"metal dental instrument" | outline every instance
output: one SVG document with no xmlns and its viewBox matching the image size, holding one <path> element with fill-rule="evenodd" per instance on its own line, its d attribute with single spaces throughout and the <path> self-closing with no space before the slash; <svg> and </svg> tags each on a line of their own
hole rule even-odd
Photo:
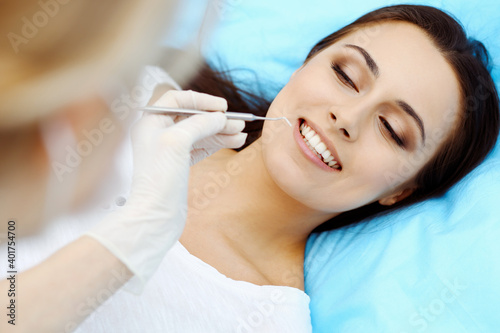
<svg viewBox="0 0 500 333">
<path fill-rule="evenodd" d="M 150 106 L 138 108 L 138 110 L 144 111 L 152 113 L 162 114 L 179 115 L 187 115 L 202 114 L 213 111 L 206 111 L 189 109 L 173 108 Z M 292 125 L 288 119 L 284 117 L 275 118 L 263 117 L 248 113 L 232 112 L 229 111 L 225 112 L 227 119 L 235 119 L 247 121 L 251 122 L 257 120 L 285 120 L 290 127 L 292 127 Z"/>
</svg>

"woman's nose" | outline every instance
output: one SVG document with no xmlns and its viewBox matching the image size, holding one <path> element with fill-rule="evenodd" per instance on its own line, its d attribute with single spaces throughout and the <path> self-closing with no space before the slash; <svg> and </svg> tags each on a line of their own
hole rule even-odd
<svg viewBox="0 0 500 333">
<path fill-rule="evenodd" d="M 357 130 L 358 125 L 356 120 L 344 116 L 338 111 L 332 111 L 329 115 L 332 122 L 335 128 L 344 138 L 352 141 L 357 139 L 358 133 L 358 128 Z"/>
<path fill-rule="evenodd" d="M 339 128 L 336 115 L 332 112 L 331 111 L 330 116 L 333 120 L 336 127 L 345 137 L 349 139 L 350 138 L 350 134 L 349 133 L 345 128 L 341 127 Z"/>
</svg>

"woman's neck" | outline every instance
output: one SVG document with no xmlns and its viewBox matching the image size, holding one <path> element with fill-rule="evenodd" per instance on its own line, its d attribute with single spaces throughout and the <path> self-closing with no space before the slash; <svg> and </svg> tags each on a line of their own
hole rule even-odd
<svg viewBox="0 0 500 333">
<path fill-rule="evenodd" d="M 189 188 L 187 228 L 201 228 L 208 233 L 214 232 L 240 251 L 249 260 L 255 263 L 271 254 L 281 260 L 303 260 L 305 246 L 308 235 L 313 229 L 327 218 L 305 206 L 283 192 L 270 176 L 264 164 L 259 139 L 245 149 L 237 153 L 228 149 L 223 149 L 192 167 Z"/>
</svg>

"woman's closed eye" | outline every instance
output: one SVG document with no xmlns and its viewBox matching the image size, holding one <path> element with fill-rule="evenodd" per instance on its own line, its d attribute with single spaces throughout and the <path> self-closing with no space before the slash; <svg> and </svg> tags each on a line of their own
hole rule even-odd
<svg viewBox="0 0 500 333">
<path fill-rule="evenodd" d="M 331 67 L 334 71 L 340 80 L 346 85 L 350 87 L 359 93 L 359 90 L 356 85 L 350 78 L 340 67 L 340 66 L 332 62 L 331 65 Z"/>
<path fill-rule="evenodd" d="M 403 149 L 406 149 L 406 143 L 404 139 L 400 138 L 393 129 L 389 122 L 384 118 L 383 117 L 379 117 L 379 118 L 384 129 L 391 137 L 393 141 L 395 141 L 396 144 Z"/>
<path fill-rule="evenodd" d="M 389 134 L 392 140 L 402 149 L 406 149 L 406 143 L 403 136 L 402 138 L 395 132 L 393 128 L 387 120 L 383 117 L 379 117 L 384 131 Z M 346 73 L 342 70 L 338 64 L 332 62 L 331 67 L 334 71 L 341 82 L 345 85 L 353 89 L 359 93 L 359 90 L 356 85 Z"/>
</svg>

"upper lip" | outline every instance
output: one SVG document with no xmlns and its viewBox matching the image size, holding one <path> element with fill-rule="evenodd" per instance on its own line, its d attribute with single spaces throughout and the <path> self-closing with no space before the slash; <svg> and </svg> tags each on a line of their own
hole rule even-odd
<svg viewBox="0 0 500 333">
<path fill-rule="evenodd" d="M 319 127 L 313 122 L 304 118 L 303 119 L 303 120 L 307 125 L 313 129 L 316 134 L 318 134 L 321 140 L 325 145 L 339 165 L 342 169 L 342 164 L 338 156 L 338 154 L 336 150 L 333 145 L 332 141 L 328 139 L 328 137 L 324 134 L 323 130 Z"/>
</svg>

